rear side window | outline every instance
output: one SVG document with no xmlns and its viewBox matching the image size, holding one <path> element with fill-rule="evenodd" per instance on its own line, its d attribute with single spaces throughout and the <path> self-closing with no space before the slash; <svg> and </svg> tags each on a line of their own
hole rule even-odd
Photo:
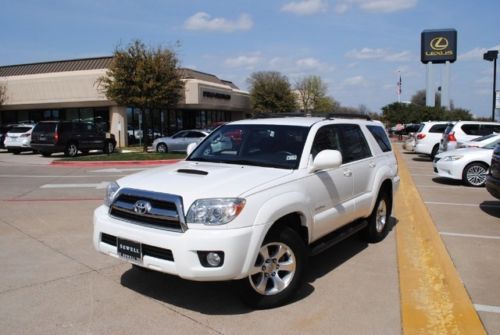
<svg viewBox="0 0 500 335">
<path fill-rule="evenodd" d="M 431 133 L 442 133 L 446 130 L 447 126 L 446 124 L 436 124 L 431 127 L 429 131 Z"/>
<path fill-rule="evenodd" d="M 57 123 L 38 123 L 35 128 L 34 131 L 38 132 L 42 132 L 46 133 L 50 132 L 54 132 L 56 128 Z"/>
<path fill-rule="evenodd" d="M 378 126 L 368 125 L 370 126 L 366 126 L 375 139 L 379 146 L 383 152 L 388 152 L 392 150 L 390 142 L 383 128 Z"/>
<path fill-rule="evenodd" d="M 488 135 L 494 132 L 499 134 L 500 130 L 500 125 L 481 125 L 480 130 L 481 131 L 479 131 L 481 135 Z"/>
<path fill-rule="evenodd" d="M 372 156 L 367 142 L 359 126 L 352 124 L 346 124 L 344 125 L 335 125 L 340 135 L 340 141 L 341 151 L 343 158 L 343 163 L 347 163 L 359 160 Z"/>
<path fill-rule="evenodd" d="M 466 134 L 469 135 L 481 135 L 480 132 L 480 128 L 478 124 L 465 124 L 461 126 L 462 131 Z"/>
</svg>

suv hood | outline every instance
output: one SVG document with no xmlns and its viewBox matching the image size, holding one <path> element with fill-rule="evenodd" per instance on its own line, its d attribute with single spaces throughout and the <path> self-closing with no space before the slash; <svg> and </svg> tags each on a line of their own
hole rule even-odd
<svg viewBox="0 0 500 335">
<path fill-rule="evenodd" d="M 182 161 L 174 164 L 144 171 L 122 178 L 117 181 L 120 187 L 139 189 L 182 196 L 186 212 L 196 199 L 211 198 L 237 197 L 261 185 L 270 183 L 291 174 L 292 170 L 269 168 L 255 166 L 200 162 Z"/>
</svg>

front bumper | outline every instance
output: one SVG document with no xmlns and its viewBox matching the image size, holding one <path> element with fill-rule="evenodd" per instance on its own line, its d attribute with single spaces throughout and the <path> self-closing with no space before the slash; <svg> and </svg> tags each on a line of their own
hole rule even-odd
<svg viewBox="0 0 500 335">
<path fill-rule="evenodd" d="M 94 227 L 93 240 L 95 249 L 112 257 L 119 258 L 116 246 L 103 241 L 102 234 L 104 234 L 137 242 L 158 248 L 167 249 L 172 252 L 173 260 L 168 260 L 144 254 L 140 263 L 131 262 L 146 268 L 179 276 L 186 279 L 201 281 L 215 281 L 245 278 L 248 270 L 255 261 L 256 254 L 262 241 L 259 237 L 265 234 L 265 225 L 233 229 L 189 229 L 184 233 L 168 231 L 160 229 L 147 227 L 116 219 L 109 216 L 107 207 L 101 206 L 94 211 Z M 197 251 L 224 251 L 224 264 L 220 267 L 204 267 L 201 263 Z"/>
<path fill-rule="evenodd" d="M 433 162 L 434 171 L 438 176 L 457 180 L 462 180 L 462 174 L 463 170 L 462 166 L 455 161 L 443 161 L 442 159 L 436 162 Z"/>
</svg>

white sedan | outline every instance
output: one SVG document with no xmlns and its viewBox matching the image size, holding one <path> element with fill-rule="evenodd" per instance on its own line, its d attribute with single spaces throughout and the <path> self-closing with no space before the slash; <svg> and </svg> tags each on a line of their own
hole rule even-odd
<svg viewBox="0 0 500 335">
<path fill-rule="evenodd" d="M 462 180 L 466 185 L 478 187 L 484 186 L 488 172 L 492 159 L 493 149 L 500 140 L 499 140 L 482 148 L 465 148 L 444 152 L 436 155 L 433 164 L 435 173 L 441 177 L 449 178 L 457 180 Z"/>
<path fill-rule="evenodd" d="M 163 153 L 176 151 L 177 152 L 186 152 L 188 145 L 192 143 L 198 143 L 202 141 L 208 134 L 208 132 L 199 130 L 184 130 L 178 132 L 172 136 L 168 137 L 164 137 L 158 138 L 154 140 L 152 146 L 155 151 Z"/>
</svg>

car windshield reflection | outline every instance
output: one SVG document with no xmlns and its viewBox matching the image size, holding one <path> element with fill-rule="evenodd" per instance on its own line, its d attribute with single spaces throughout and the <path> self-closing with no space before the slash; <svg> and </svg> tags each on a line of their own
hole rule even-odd
<svg viewBox="0 0 500 335">
<path fill-rule="evenodd" d="M 298 167 L 309 128 L 300 126 L 268 125 L 224 125 L 213 132 L 206 140 L 201 143 L 187 159 L 189 161 L 196 161 L 257 166 L 286 169 L 295 169 Z"/>
</svg>

